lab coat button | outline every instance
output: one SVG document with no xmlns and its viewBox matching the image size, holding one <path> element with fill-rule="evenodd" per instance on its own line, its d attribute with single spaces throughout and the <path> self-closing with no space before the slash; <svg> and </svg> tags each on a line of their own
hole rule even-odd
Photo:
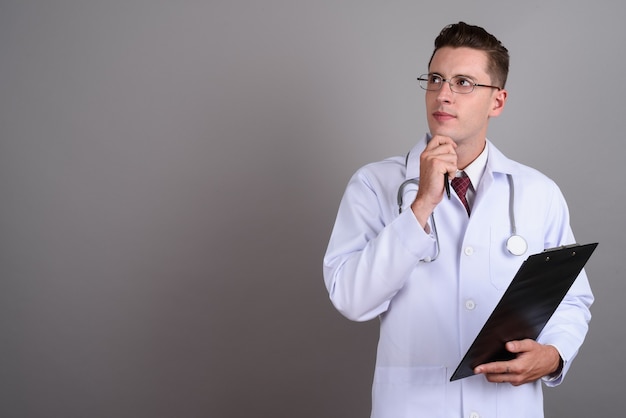
<svg viewBox="0 0 626 418">
<path fill-rule="evenodd" d="M 480 418 L 480 415 L 476 412 L 472 412 L 469 416 L 469 418 Z"/>
<path fill-rule="evenodd" d="M 465 302 L 465 306 L 467 310 L 471 310 L 475 309 L 476 305 L 474 301 L 470 299 Z"/>
<path fill-rule="evenodd" d="M 474 251 L 473 247 L 469 246 L 464 249 L 464 251 L 465 255 L 469 256 L 473 255 Z"/>
</svg>

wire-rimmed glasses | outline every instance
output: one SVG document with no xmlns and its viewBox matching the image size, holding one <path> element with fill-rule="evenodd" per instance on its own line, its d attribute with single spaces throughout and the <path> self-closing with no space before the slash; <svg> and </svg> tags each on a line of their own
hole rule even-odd
<svg viewBox="0 0 626 418">
<path fill-rule="evenodd" d="M 422 74 L 417 79 L 419 82 L 421 88 L 428 91 L 436 91 L 440 90 L 444 82 L 449 83 L 451 91 L 460 94 L 468 94 L 474 91 L 474 87 L 486 87 L 501 90 L 501 87 L 477 83 L 467 76 L 456 76 L 446 79 L 442 76 L 436 73 L 432 73 L 430 74 Z"/>
</svg>

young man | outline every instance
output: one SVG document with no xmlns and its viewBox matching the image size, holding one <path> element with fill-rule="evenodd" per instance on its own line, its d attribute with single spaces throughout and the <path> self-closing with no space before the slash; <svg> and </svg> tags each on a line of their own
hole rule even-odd
<svg viewBox="0 0 626 418">
<path fill-rule="evenodd" d="M 324 280 L 334 307 L 355 322 L 380 318 L 380 335 L 373 388 L 372 418 L 431 417 L 543 417 L 542 382 L 551 387 L 561 383 L 586 335 L 593 298 L 584 270 L 580 275 L 537 340 L 509 341 L 505 348 L 516 355 L 513 360 L 479 365 L 472 377 L 449 382 L 451 375 L 526 257 L 549 248 L 574 243 L 567 205 L 557 185 L 539 172 L 506 158 L 486 137 L 489 119 L 502 113 L 508 96 L 505 86 L 509 61 L 508 50 L 494 37 L 482 28 L 461 23 L 446 26 L 437 38 L 427 73 L 419 78 L 425 94 L 429 133 L 405 155 L 363 166 L 350 180 L 340 206 L 324 261 Z M 519 248 L 506 248 L 512 230 L 511 204 L 517 233 L 524 237 Z M 444 177 L 468 183 L 466 191 L 454 191 L 448 196 Z"/>
</svg>

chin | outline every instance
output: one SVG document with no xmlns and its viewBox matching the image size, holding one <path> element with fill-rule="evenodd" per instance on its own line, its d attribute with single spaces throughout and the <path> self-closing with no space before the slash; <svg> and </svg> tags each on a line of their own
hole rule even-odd
<svg viewBox="0 0 626 418">
<path fill-rule="evenodd" d="M 458 136 L 454 130 L 440 126 L 439 124 L 430 124 L 429 128 L 432 136 L 437 135 L 445 136 L 450 138 L 454 140 L 457 136 Z"/>
</svg>

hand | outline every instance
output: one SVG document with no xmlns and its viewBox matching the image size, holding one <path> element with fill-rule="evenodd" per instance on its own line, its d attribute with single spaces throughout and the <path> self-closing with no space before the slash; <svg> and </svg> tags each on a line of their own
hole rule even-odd
<svg viewBox="0 0 626 418">
<path fill-rule="evenodd" d="M 457 164 L 456 143 L 449 137 L 438 135 L 434 135 L 428 143 L 425 149 L 420 156 L 420 177 L 419 188 L 415 199 L 411 207 L 419 222 L 424 226 L 428 218 L 434 209 L 442 201 L 444 190 L 444 174 L 447 172 L 451 179 L 456 174 L 457 168 Z"/>
<path fill-rule="evenodd" d="M 516 341 L 511 341 L 506 344 L 506 348 L 509 352 L 518 354 L 516 358 L 509 361 L 493 362 L 477 366 L 474 371 L 477 374 L 484 374 L 488 381 L 498 383 L 503 383 L 507 382 L 517 386 L 527 383 L 533 382 L 558 370 L 561 363 L 560 355 L 555 347 L 550 345 L 543 345 L 531 339 Z"/>
</svg>

